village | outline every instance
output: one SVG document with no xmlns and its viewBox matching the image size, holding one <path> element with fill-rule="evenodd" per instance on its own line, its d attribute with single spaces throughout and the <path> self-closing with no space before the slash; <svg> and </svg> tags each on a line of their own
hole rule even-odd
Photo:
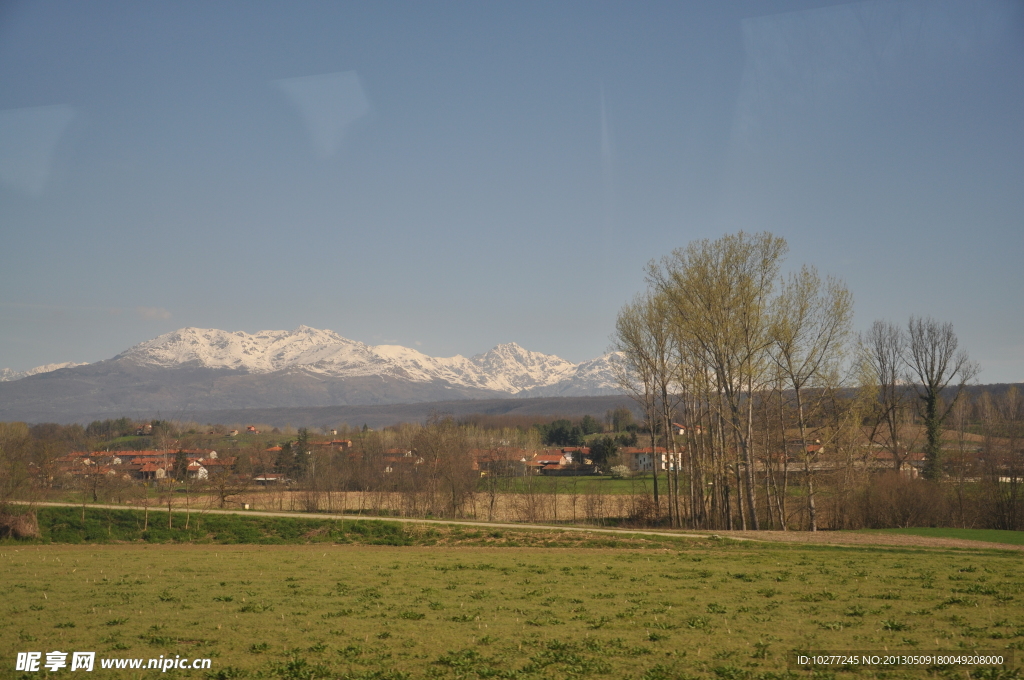
<svg viewBox="0 0 1024 680">
<path fill-rule="evenodd" d="M 821 522 L 837 527 L 906 524 L 957 512 L 967 518 L 971 505 L 934 503 L 935 484 L 928 479 L 925 428 L 909 417 L 892 429 L 871 423 L 836 428 L 823 421 L 801 433 L 792 420 L 763 419 L 757 442 L 746 451 L 718 418 L 644 420 L 625 408 L 608 410 L 603 417 L 496 419 L 481 415 L 456 421 L 448 416 L 375 428 L 345 425 L 301 428 L 263 423 L 206 424 L 122 419 L 70 426 L 34 425 L 26 442 L 40 451 L 25 467 L 25 492 L 42 501 L 224 509 L 355 513 L 382 516 L 475 518 L 490 521 L 575 521 L 645 525 L 715 525 L 741 528 L 750 500 L 740 495 L 750 478 L 756 492 L 754 503 L 769 527 L 808 526 L 812 508 Z M 943 430 L 940 443 L 946 471 L 941 490 L 955 500 L 957 493 L 1010 494 L 1019 475 L 1007 454 L 1015 444 L 997 431 L 973 431 L 977 426 Z"/>
<path fill-rule="evenodd" d="M 71 480 L 96 476 L 118 477 L 124 480 L 151 483 L 174 479 L 204 481 L 221 475 L 236 474 L 237 456 L 222 456 L 212 449 L 167 449 L 163 450 L 72 452 L 54 459 L 49 469 L 39 473 L 51 483 L 58 486 L 69 484 Z M 470 451 L 471 469 L 481 477 L 489 475 L 519 476 L 530 475 L 600 475 L 604 472 L 589 459 L 590 447 L 545 448 L 538 451 L 503 447 L 489 450 L 474 449 Z M 627 463 L 628 472 L 639 473 L 651 471 L 660 456 L 659 470 L 672 470 L 671 455 L 663 448 L 626 447 L 619 454 Z M 380 474 L 387 475 L 406 470 L 413 470 L 424 463 L 424 458 L 411 449 L 388 448 L 374 462 Z M 309 454 L 331 452 L 343 455 L 350 462 L 364 462 L 367 457 L 361 452 L 352 450 L 352 440 L 311 441 Z M 277 470 L 278 465 L 271 463 L 248 479 L 253 485 L 294 484 L 301 482 Z M 265 449 L 268 459 L 275 459 L 284 447 L 276 446 Z"/>
<path fill-rule="evenodd" d="M 278 445 L 265 448 L 262 456 L 252 457 L 240 466 L 238 455 L 224 455 L 208 448 L 168 448 L 157 450 L 130 450 L 76 451 L 57 457 L 46 468 L 35 471 L 40 480 L 56 488 L 76 487 L 76 480 L 107 477 L 146 485 L 189 480 L 200 482 L 231 476 L 234 482 L 258 487 L 301 484 L 306 481 L 288 473 L 305 467 L 289 464 L 282 456 L 286 447 Z M 528 476 L 611 476 L 625 478 L 658 472 L 686 471 L 686 446 L 679 444 L 671 451 L 662 446 L 650 447 L 627 446 L 616 450 L 615 461 L 594 462 L 589 446 L 571 446 L 530 449 L 507 446 L 469 450 L 465 461 L 473 476 L 523 477 Z M 375 455 L 353 446 L 352 439 L 326 439 L 306 441 L 306 450 L 293 452 L 296 458 L 300 454 L 338 457 L 340 461 L 369 467 L 381 476 L 396 475 L 416 471 L 426 460 L 413 448 L 388 448 Z M 807 446 L 807 456 L 800 455 L 800 441 L 787 442 L 790 454 L 757 461 L 757 470 L 764 472 L 774 465 L 796 475 L 809 465 L 820 472 L 837 467 L 835 462 L 821 457 L 826 448 L 818 440 Z M 904 451 L 897 466 L 907 477 L 916 478 L 924 462 L 924 453 Z M 889 451 L 873 450 L 865 458 L 861 466 L 876 469 L 893 469 L 895 456 Z M 686 426 L 673 423 L 676 437 L 685 438 Z M 137 435 L 148 435 L 150 425 L 138 428 Z M 249 425 L 246 433 L 261 434 L 255 426 Z M 227 437 L 238 437 L 239 430 L 228 430 Z"/>
</svg>

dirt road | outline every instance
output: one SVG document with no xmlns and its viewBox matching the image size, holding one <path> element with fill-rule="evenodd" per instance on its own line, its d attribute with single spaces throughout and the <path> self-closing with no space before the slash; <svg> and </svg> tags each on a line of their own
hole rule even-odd
<svg viewBox="0 0 1024 680">
<path fill-rule="evenodd" d="M 996 549 L 1024 551 L 1024 546 L 1017 545 L 949 538 L 928 537 L 899 534 L 864 534 L 845 531 L 841 532 L 827 531 L 812 532 L 752 531 L 718 531 L 719 535 L 730 538 L 778 542 L 831 545 L 876 545 L 913 547 Z"/>
</svg>

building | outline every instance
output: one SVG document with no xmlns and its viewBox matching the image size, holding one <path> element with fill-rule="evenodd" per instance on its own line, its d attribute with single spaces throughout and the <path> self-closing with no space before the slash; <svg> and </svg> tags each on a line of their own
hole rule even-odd
<svg viewBox="0 0 1024 680">
<path fill-rule="evenodd" d="M 620 451 L 620 456 L 630 470 L 637 472 L 653 471 L 658 464 L 658 471 L 670 470 L 670 464 L 668 452 L 663 446 L 654 448 L 648 447 L 626 447 Z"/>
</svg>

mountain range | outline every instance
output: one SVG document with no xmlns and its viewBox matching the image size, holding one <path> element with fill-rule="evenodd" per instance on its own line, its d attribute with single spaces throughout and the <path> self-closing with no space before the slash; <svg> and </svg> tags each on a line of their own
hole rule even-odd
<svg viewBox="0 0 1024 680">
<path fill-rule="evenodd" d="M 385 404 L 511 397 L 592 396 L 618 393 L 611 354 L 577 364 L 552 355 L 529 351 L 514 343 L 503 344 L 476 356 L 431 357 L 413 349 L 396 345 L 370 345 L 347 339 L 332 331 L 301 326 L 293 331 L 232 332 L 213 329 L 183 328 L 139 344 L 110 359 L 90 364 L 51 364 L 18 374 L 5 368 L 0 375 L 0 420 L 56 421 L 63 422 L 121 415 L 187 418 L 189 413 L 214 409 L 235 409 Z"/>
<path fill-rule="evenodd" d="M 51 372 L 59 369 L 86 365 L 85 363 L 67 362 L 55 363 L 43 365 L 25 371 L 17 372 L 9 368 L 0 369 L 0 382 L 5 382 L 12 381 L 38 374 Z"/>
</svg>

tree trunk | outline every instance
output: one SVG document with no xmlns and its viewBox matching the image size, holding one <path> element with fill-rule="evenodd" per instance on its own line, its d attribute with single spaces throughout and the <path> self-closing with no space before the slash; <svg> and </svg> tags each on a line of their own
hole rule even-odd
<svg viewBox="0 0 1024 680">
<path fill-rule="evenodd" d="M 753 436 L 753 403 L 752 384 L 748 381 L 746 424 L 745 433 L 742 438 L 742 447 L 747 473 L 747 498 L 752 527 L 756 531 L 761 530 L 756 506 L 756 471 L 754 459 L 751 451 Z"/>
<path fill-rule="evenodd" d="M 786 506 L 788 490 L 788 450 L 786 441 L 784 403 L 781 388 L 780 391 L 779 416 L 780 433 L 782 445 L 782 470 L 783 484 L 781 492 L 776 494 L 780 519 L 780 524 L 783 531 L 788 531 L 787 521 Z"/>
<path fill-rule="evenodd" d="M 656 456 L 656 439 L 655 426 L 656 420 L 653 406 L 648 412 L 648 416 L 650 427 L 651 446 L 652 450 L 651 457 L 652 461 L 653 483 L 653 491 L 655 510 L 655 520 L 660 520 L 660 507 L 658 475 Z"/>
<path fill-rule="evenodd" d="M 794 390 L 797 404 L 798 418 L 802 451 L 805 463 L 805 472 L 808 495 L 807 501 L 808 505 L 809 523 L 809 530 L 813 532 L 817 531 L 816 509 L 814 496 L 813 475 L 811 468 L 811 464 L 806 435 L 806 429 L 801 391 L 800 386 L 796 385 Z"/>
<path fill-rule="evenodd" d="M 938 416 L 938 395 L 929 385 L 924 399 L 925 405 L 925 426 L 927 439 L 925 453 L 925 464 L 923 472 L 923 476 L 928 479 L 935 480 L 940 478 L 942 473 L 941 420 Z"/>
</svg>

